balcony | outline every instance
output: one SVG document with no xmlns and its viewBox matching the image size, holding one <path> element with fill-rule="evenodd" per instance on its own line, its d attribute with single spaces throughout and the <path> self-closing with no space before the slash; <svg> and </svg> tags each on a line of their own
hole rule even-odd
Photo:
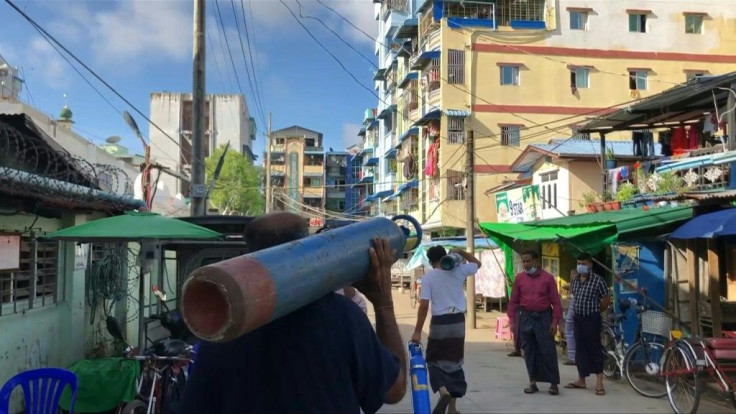
<svg viewBox="0 0 736 414">
<path fill-rule="evenodd" d="M 324 151 L 324 147 L 320 146 L 305 146 L 304 149 L 305 153 L 323 153 Z"/>
<path fill-rule="evenodd" d="M 409 9 L 409 0 L 383 0 L 381 8 L 381 18 L 385 20 L 391 12 L 399 12 L 408 13 Z"/>
<path fill-rule="evenodd" d="M 271 145 L 271 152 L 284 152 L 285 149 L 285 145 L 283 144 L 273 144 L 275 145 Z"/>
<path fill-rule="evenodd" d="M 545 6 L 545 0 L 527 0 L 522 2 L 515 0 L 498 0 L 496 10 L 497 26 L 509 26 L 515 29 L 521 29 L 542 30 L 546 29 L 545 18 L 546 9 Z"/>
<path fill-rule="evenodd" d="M 419 34 L 421 46 L 420 49 L 425 50 L 432 50 L 438 46 L 440 42 L 440 23 L 434 19 L 432 11 L 428 10 L 421 18 L 419 25 Z"/>
<path fill-rule="evenodd" d="M 443 7 L 443 17 L 447 19 L 448 27 L 452 28 L 469 27 L 485 27 L 496 28 L 496 12 L 494 3 L 467 0 L 462 3 L 446 2 Z"/>
</svg>

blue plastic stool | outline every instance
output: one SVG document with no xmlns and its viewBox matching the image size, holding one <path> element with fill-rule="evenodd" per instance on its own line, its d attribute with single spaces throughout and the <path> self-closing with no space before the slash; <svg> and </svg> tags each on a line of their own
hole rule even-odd
<svg viewBox="0 0 736 414">
<path fill-rule="evenodd" d="M 9 379 L 0 390 L 0 414 L 8 414 L 11 394 L 16 387 L 21 386 L 25 403 L 25 414 L 58 414 L 59 401 L 64 390 L 68 385 L 72 392 L 70 407 L 70 412 L 74 413 L 74 406 L 77 394 L 77 377 L 73 372 L 58 368 L 42 368 L 22 372 Z"/>
</svg>

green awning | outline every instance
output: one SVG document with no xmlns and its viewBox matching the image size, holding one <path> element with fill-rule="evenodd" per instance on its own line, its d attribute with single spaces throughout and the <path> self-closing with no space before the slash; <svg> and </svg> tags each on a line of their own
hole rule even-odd
<svg viewBox="0 0 736 414">
<path fill-rule="evenodd" d="M 668 207 L 652 208 L 646 211 L 642 209 L 625 209 L 614 211 L 575 215 L 559 218 L 526 223 L 526 225 L 537 227 L 559 226 L 564 227 L 573 227 L 608 224 L 615 226 L 619 235 L 624 236 L 660 228 L 664 232 L 668 232 L 693 217 L 693 209 L 689 206 L 682 207 Z"/>
<path fill-rule="evenodd" d="M 511 223 L 481 223 L 480 227 L 492 240 L 501 245 L 511 246 L 514 241 L 531 241 L 550 242 L 568 239 L 572 241 L 578 246 L 592 253 L 598 253 L 617 239 L 616 227 L 611 224 L 602 224 L 572 227 L 558 226 L 548 226 L 540 227 L 525 223 L 521 224 Z"/>
</svg>

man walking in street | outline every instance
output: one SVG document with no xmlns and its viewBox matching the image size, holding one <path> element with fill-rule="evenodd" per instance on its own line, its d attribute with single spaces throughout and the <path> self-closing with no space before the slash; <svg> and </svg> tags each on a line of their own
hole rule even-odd
<svg viewBox="0 0 736 414">
<path fill-rule="evenodd" d="M 512 328 L 518 327 L 521 339 L 521 345 L 530 383 L 529 387 L 523 390 L 529 395 L 539 391 L 537 382 L 550 382 L 549 394 L 554 395 L 559 394 L 558 386 L 560 379 L 556 347 L 554 338 L 557 332 L 558 325 L 562 318 L 561 302 L 554 276 L 538 267 L 538 254 L 534 251 L 525 251 L 521 256 L 524 271 L 516 275 L 512 289 L 511 297 L 507 312 Z"/>
<path fill-rule="evenodd" d="M 464 396 L 467 390 L 467 384 L 462 366 L 464 361 L 465 317 L 467 306 L 463 286 L 467 277 L 476 273 L 482 263 L 472 255 L 460 249 L 453 249 L 451 253 L 456 253 L 466 261 L 450 270 L 443 270 L 440 266 L 441 259 L 448 254 L 443 246 L 433 246 L 427 252 L 427 257 L 433 268 L 423 276 L 421 294 L 416 326 L 412 338 L 412 342 L 420 342 L 423 328 L 428 311 L 430 301 L 432 305 L 432 316 L 426 354 L 430 382 L 433 392 L 440 392 L 440 398 L 432 413 L 445 413 L 449 405 L 449 414 L 456 414 L 456 399 Z"/>
<path fill-rule="evenodd" d="M 577 275 L 572 281 L 571 290 L 574 297 L 574 333 L 576 345 L 576 353 L 575 358 L 579 376 L 578 380 L 567 384 L 564 388 L 577 389 L 586 389 L 586 378 L 592 374 L 596 374 L 596 386 L 595 391 L 596 395 L 605 395 L 603 384 L 603 370 L 604 356 L 600 336 L 602 320 L 600 312 L 609 306 L 610 300 L 606 284 L 602 277 L 594 273 L 592 255 L 583 252 L 578 258 L 576 271 Z"/>
</svg>

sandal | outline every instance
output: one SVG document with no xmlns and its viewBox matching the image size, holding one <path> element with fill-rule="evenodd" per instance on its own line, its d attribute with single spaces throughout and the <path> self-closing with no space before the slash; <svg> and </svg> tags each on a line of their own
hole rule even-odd
<svg viewBox="0 0 736 414">
<path fill-rule="evenodd" d="M 571 382 L 564 386 L 564 388 L 569 389 L 585 389 L 586 387 L 587 386 L 582 386 L 577 384 L 573 382 Z"/>
<path fill-rule="evenodd" d="M 520 357 L 523 355 L 520 352 L 514 351 L 506 355 L 509 357 Z"/>
<path fill-rule="evenodd" d="M 527 394 L 533 394 L 539 391 L 539 390 L 536 384 L 532 384 L 527 388 L 524 389 L 524 393 Z"/>
<path fill-rule="evenodd" d="M 432 412 L 434 414 L 445 414 L 449 405 L 451 399 L 451 395 L 449 394 L 442 394 L 437 404 Z"/>
<path fill-rule="evenodd" d="M 551 385 L 548 391 L 549 394 L 552 395 L 557 395 L 559 394 L 559 390 L 557 385 Z"/>
<path fill-rule="evenodd" d="M 563 361 L 562 365 L 569 366 L 574 366 L 577 364 L 574 361 L 568 360 L 564 362 Z"/>
<path fill-rule="evenodd" d="M 595 393 L 598 396 L 602 396 L 606 394 L 606 393 L 605 389 L 597 389 L 596 388 Z"/>
</svg>

